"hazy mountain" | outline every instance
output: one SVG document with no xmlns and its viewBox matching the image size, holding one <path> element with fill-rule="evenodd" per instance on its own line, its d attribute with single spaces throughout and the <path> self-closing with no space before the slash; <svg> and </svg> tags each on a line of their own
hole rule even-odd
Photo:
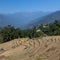
<svg viewBox="0 0 60 60">
<path fill-rule="evenodd" d="M 19 13 L 7 14 L 0 14 L 0 27 L 2 27 L 8 25 L 12 25 L 16 27 L 22 28 L 22 26 L 23 26 L 30 22 L 31 21 L 36 19 L 36 18 L 44 16 L 50 13 L 51 12 L 17 12 Z"/>
<path fill-rule="evenodd" d="M 36 19 L 32 21 L 25 26 L 25 28 L 29 28 L 43 24 L 54 22 L 56 20 L 60 20 L 60 11 L 56 11 L 56 12 L 51 13 L 47 15 Z"/>
</svg>

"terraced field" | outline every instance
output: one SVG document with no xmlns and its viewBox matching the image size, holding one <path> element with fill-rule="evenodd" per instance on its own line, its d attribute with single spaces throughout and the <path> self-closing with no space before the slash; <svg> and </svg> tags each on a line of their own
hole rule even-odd
<svg viewBox="0 0 60 60">
<path fill-rule="evenodd" d="M 19 39 L 21 38 L 17 39 L 16 39 L 6 43 L 0 44 L 0 60 L 60 60 L 60 36 L 48 36 L 46 37 L 33 39 L 25 38 Z"/>
</svg>

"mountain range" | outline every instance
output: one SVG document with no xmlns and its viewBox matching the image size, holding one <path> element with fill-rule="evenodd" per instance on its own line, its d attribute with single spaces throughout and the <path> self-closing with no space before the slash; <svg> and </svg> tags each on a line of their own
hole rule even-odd
<svg viewBox="0 0 60 60">
<path fill-rule="evenodd" d="M 35 26 L 40 26 L 38 25 L 45 24 L 52 23 L 56 20 L 60 20 L 60 11 L 55 11 L 57 12 L 53 12 L 49 14 L 38 18 L 34 20 L 33 20 L 25 26 L 24 26 L 27 30 L 27 28 L 31 28 Z"/>
<path fill-rule="evenodd" d="M 18 13 L 6 14 L 0 14 L 0 27 L 4 27 L 5 26 L 10 25 L 21 28 L 26 25 L 31 21 L 43 16 L 47 15 L 51 12 L 16 12 Z"/>
<path fill-rule="evenodd" d="M 5 26 L 10 25 L 14 26 L 18 28 L 25 29 L 31 28 L 35 26 L 43 24 L 50 23 L 56 20 L 60 20 L 60 11 L 55 11 L 57 12 L 20 12 L 9 14 L 0 14 L 0 27 L 4 27 Z"/>
</svg>

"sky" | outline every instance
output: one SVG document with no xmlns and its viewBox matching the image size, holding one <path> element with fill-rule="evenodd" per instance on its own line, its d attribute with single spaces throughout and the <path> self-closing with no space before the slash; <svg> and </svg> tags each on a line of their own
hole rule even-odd
<svg viewBox="0 0 60 60">
<path fill-rule="evenodd" d="M 9 13 L 22 12 L 29 12 L 42 11 L 47 12 L 50 11 L 48 12 L 60 10 L 60 0 L 0 0 L 0 13 Z"/>
</svg>

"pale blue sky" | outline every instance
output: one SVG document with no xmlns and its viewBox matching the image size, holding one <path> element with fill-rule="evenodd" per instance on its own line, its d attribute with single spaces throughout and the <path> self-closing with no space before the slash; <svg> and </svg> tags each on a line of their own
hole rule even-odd
<svg viewBox="0 0 60 60">
<path fill-rule="evenodd" d="M 18 12 L 22 12 L 27 11 L 25 12 L 29 11 L 27 12 L 34 11 L 32 12 L 37 11 L 55 11 L 60 10 L 60 0 L 0 0 L 0 13 L 11 13 Z"/>
</svg>

